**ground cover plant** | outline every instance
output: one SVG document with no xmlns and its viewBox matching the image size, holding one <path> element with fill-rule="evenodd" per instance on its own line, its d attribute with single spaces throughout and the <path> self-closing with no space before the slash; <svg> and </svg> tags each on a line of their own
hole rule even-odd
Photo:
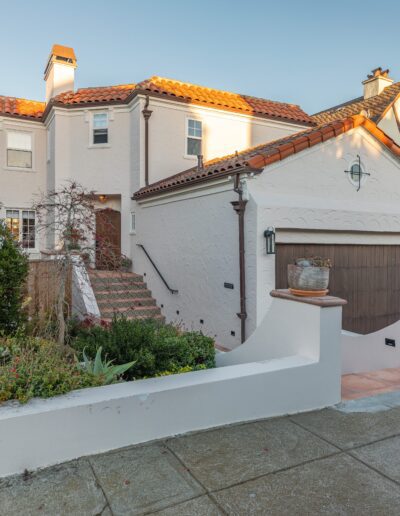
<svg viewBox="0 0 400 516">
<path fill-rule="evenodd" d="M 123 379 L 130 380 L 184 372 L 215 367 L 215 351 L 213 339 L 195 331 L 186 332 L 175 326 L 152 320 L 129 320 L 123 317 L 118 317 L 113 319 L 111 323 L 104 323 L 98 326 L 89 320 L 72 328 L 70 344 L 79 354 L 85 352 L 86 356 L 94 357 L 100 347 L 107 360 L 112 360 L 115 365 L 135 362 L 123 375 Z"/>
<path fill-rule="evenodd" d="M 36 337 L 30 337 L 18 335 L 17 336 L 0 338 L 0 402 L 12 400 L 17 400 L 23 403 L 34 397 L 46 398 L 66 393 L 72 390 L 102 385 L 106 383 L 104 375 L 96 375 L 89 372 L 77 362 L 74 356 L 68 357 L 62 352 L 54 341 L 50 341 Z"/>
</svg>

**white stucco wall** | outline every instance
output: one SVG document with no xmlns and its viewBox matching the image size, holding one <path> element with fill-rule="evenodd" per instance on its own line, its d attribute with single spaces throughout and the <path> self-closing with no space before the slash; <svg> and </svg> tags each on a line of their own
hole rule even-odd
<svg viewBox="0 0 400 516">
<path fill-rule="evenodd" d="M 188 195 L 173 196 L 162 200 L 138 204 L 136 219 L 137 234 L 132 237 L 132 250 L 135 272 L 145 275 L 145 279 L 168 321 L 179 323 L 183 322 L 188 329 L 194 328 L 214 337 L 219 344 L 232 348 L 240 343 L 240 320 L 236 314 L 240 311 L 238 233 L 238 217 L 230 202 L 238 199 L 231 182 L 224 181 L 218 186 L 198 190 Z M 162 282 L 141 248 L 137 247 L 137 243 L 143 244 L 171 287 L 178 290 L 179 294 L 171 294 Z M 223 287 L 225 282 L 234 284 L 234 290 Z M 251 211 L 246 219 L 246 226 L 251 226 Z"/>
<path fill-rule="evenodd" d="M 186 126 L 188 118 L 194 118 L 202 121 L 203 135 L 203 153 L 205 161 L 214 158 L 240 151 L 253 146 L 297 132 L 306 128 L 305 126 L 286 123 L 218 110 L 210 108 L 150 98 L 149 108 L 153 112 L 149 121 L 149 143 L 150 153 L 149 174 L 151 183 L 192 167 L 197 164 L 197 158 L 186 154 Z"/>
<path fill-rule="evenodd" d="M 400 120 L 400 98 L 393 105 L 386 113 L 382 120 L 378 123 L 378 127 L 386 134 L 390 137 L 399 145 L 400 143 L 400 132 L 398 124 L 396 118 L 396 112 L 397 114 L 397 119 Z"/>
<path fill-rule="evenodd" d="M 294 242 L 333 243 L 355 242 L 364 243 L 400 243 L 400 161 L 361 127 L 335 138 L 265 169 L 264 173 L 249 181 L 249 191 L 258 207 L 257 272 L 257 294 L 249 291 L 249 296 L 257 295 L 257 322 L 261 321 L 270 303 L 268 292 L 275 286 L 275 257 L 266 255 L 263 231 L 270 226 L 277 228 L 277 240 Z M 371 174 L 365 181 L 358 193 L 345 172 L 359 153 L 365 171 Z M 303 229 L 304 232 L 289 233 L 291 229 Z M 309 229 L 322 231 L 307 234 Z M 358 231 L 355 235 L 345 231 Z"/>
</svg>

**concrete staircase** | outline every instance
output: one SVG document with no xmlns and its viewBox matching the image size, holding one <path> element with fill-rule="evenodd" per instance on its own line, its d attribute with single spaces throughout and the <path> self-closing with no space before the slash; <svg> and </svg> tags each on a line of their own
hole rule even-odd
<svg viewBox="0 0 400 516">
<path fill-rule="evenodd" d="M 88 270 L 91 283 L 101 315 L 102 320 L 110 321 L 114 315 L 123 315 L 129 319 L 155 319 L 163 322 L 165 319 L 151 294 L 142 276 L 131 272 Z"/>
</svg>

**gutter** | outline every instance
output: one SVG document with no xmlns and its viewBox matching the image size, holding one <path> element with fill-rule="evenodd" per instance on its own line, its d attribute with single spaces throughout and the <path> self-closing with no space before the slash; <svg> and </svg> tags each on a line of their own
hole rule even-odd
<svg viewBox="0 0 400 516">
<path fill-rule="evenodd" d="M 145 104 L 144 108 L 142 112 L 145 122 L 145 186 L 149 186 L 149 120 L 153 111 L 148 109 L 149 103 L 149 95 L 147 95 Z"/>
<path fill-rule="evenodd" d="M 246 292 L 245 247 L 245 237 L 244 218 L 246 206 L 248 201 L 243 199 L 243 190 L 240 183 L 240 174 L 236 174 L 234 180 L 234 190 L 237 194 L 238 192 L 239 200 L 230 202 L 238 215 L 239 229 L 239 264 L 240 286 L 240 311 L 237 315 L 241 321 L 241 343 L 243 344 L 246 339 L 246 321 L 247 317 L 246 302 Z"/>
</svg>

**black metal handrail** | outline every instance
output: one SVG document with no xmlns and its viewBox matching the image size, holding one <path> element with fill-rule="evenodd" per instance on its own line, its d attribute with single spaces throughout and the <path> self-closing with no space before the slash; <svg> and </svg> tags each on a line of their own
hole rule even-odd
<svg viewBox="0 0 400 516">
<path fill-rule="evenodd" d="M 170 287 L 165 279 L 154 262 L 145 248 L 142 244 L 135 244 L 138 246 L 142 248 L 145 254 L 151 263 L 161 279 L 167 288 L 171 293 L 172 294 L 178 294 L 179 291 Z"/>
</svg>

